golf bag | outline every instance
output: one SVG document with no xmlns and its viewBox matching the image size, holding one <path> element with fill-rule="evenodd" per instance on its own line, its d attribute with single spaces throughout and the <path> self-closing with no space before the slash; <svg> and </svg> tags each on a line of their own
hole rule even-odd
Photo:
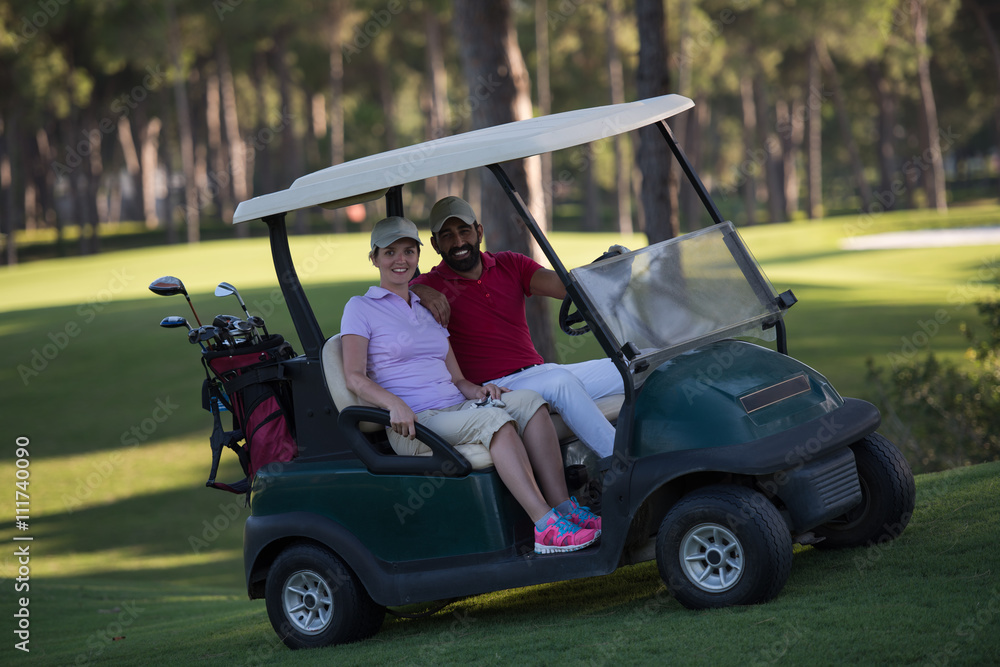
<svg viewBox="0 0 1000 667">
<path fill-rule="evenodd" d="M 206 486 L 240 494 L 249 493 L 252 480 L 259 469 L 272 463 L 290 461 L 297 453 L 290 410 L 291 402 L 289 382 L 284 376 L 284 361 L 295 356 L 291 346 L 278 334 L 265 337 L 260 343 L 227 349 L 203 351 L 202 360 L 207 372 L 202 394 L 204 408 L 212 413 L 214 422 L 211 438 L 212 466 Z M 234 484 L 215 482 L 222 451 L 226 446 L 237 454 L 246 478 Z M 223 408 L 232 414 L 232 430 L 224 431 L 220 413 Z"/>
</svg>

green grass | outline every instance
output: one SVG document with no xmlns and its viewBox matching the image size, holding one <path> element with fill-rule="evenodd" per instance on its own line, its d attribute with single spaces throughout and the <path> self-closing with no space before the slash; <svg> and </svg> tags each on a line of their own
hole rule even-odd
<svg viewBox="0 0 1000 667">
<path fill-rule="evenodd" d="M 267 241 L 255 239 L 123 251 L 1 268 L 0 397 L 4 419 L 0 470 L 13 487 L 15 437 L 31 440 L 31 662 L 37 664 L 188 662 L 327 664 L 555 662 L 582 641 L 581 657 L 597 664 L 660 661 L 699 664 L 722 662 L 912 662 L 989 663 L 1000 649 L 993 629 L 1000 615 L 995 549 L 998 463 L 918 478 L 918 511 L 902 539 L 877 549 L 835 553 L 799 550 L 789 583 L 777 601 L 761 607 L 692 613 L 668 597 L 652 564 L 625 568 L 609 577 L 501 592 L 464 600 L 425 620 L 389 620 L 372 642 L 306 654 L 289 654 L 271 632 L 262 603 L 246 601 L 241 558 L 242 508 L 238 497 L 202 489 L 209 465 L 209 416 L 200 409 L 200 366 L 182 333 L 156 327 L 165 314 L 191 315 L 182 297 L 155 297 L 145 288 L 155 277 L 171 273 L 184 279 L 203 321 L 220 312 L 240 313 L 235 299 L 211 296 L 219 280 L 235 283 L 250 308 L 298 345 L 276 286 Z M 741 232 L 779 291 L 792 288 L 801 301 L 787 315 L 790 352 L 826 374 L 844 394 L 865 397 L 864 361 L 869 355 L 884 364 L 910 340 L 945 357 L 961 361 L 966 344 L 958 324 L 977 321 L 973 303 L 995 292 L 985 280 L 994 269 L 1000 247 L 843 252 L 838 241 L 849 233 L 997 223 L 1000 208 L 960 209 L 946 218 L 908 212 L 867 221 L 843 219 L 745 229 Z M 343 303 L 373 282 L 376 272 L 367 264 L 365 236 L 293 238 L 298 268 L 325 333 L 336 332 Z M 552 242 L 570 267 L 590 261 L 618 236 L 556 233 Z M 15 560 L 9 547 L 2 552 L 4 659 L 12 648 Z M 591 337 L 569 339 L 557 334 L 565 362 L 598 354 Z M 948 316 L 924 345 L 918 333 L 942 311 Z M 0 505 L 8 517 L 14 516 L 13 493 L 8 491 Z M 240 477 L 230 457 L 221 480 Z M 14 533 L 9 520 L 0 533 L 10 546 Z M 434 263 L 429 251 L 421 261 L 425 271 Z"/>
</svg>

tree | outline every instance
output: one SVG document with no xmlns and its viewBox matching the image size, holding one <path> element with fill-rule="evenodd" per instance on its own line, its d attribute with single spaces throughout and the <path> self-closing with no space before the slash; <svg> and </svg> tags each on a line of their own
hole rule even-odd
<svg viewBox="0 0 1000 667">
<path fill-rule="evenodd" d="M 459 39 L 461 60 L 469 92 L 473 127 L 477 129 L 532 117 L 528 74 L 517 40 L 510 0 L 482 3 L 477 0 L 454 0 L 453 24 Z M 512 213 L 510 203 L 497 184 L 488 181 L 489 185 L 484 187 L 480 215 L 485 221 L 487 247 L 493 251 L 511 250 L 531 255 L 538 252 L 527 230 Z M 543 225 L 546 218 L 541 183 L 540 161 L 537 157 L 508 163 L 505 168 L 516 189 L 525 195 L 526 204 L 537 222 Z M 557 360 L 547 300 L 539 297 L 530 297 L 527 306 L 527 319 L 536 348 L 547 361 Z"/>
<path fill-rule="evenodd" d="M 977 0 L 964 0 L 966 6 L 974 15 L 990 54 L 998 85 L 994 97 L 994 114 L 997 136 L 1000 137 L 1000 41 L 984 9 Z M 998 189 L 1000 189 L 1000 179 L 998 179 Z M 992 12 L 996 13 L 997 9 L 993 8 Z"/>
<path fill-rule="evenodd" d="M 676 213 L 676 189 L 672 199 L 669 185 L 670 157 L 658 129 L 654 127 L 646 127 L 639 131 L 639 142 L 636 154 L 636 160 L 642 176 L 640 201 L 645 217 L 645 231 L 651 244 L 677 236 L 679 232 Z M 663 95 L 669 92 L 669 73 L 667 67 L 666 18 L 661 0 L 636 0 L 636 16 L 639 29 L 639 56 L 636 76 L 638 98 L 643 99 Z"/>
<path fill-rule="evenodd" d="M 930 157 L 924 176 L 924 183 L 929 205 L 941 212 L 947 212 L 944 169 L 939 136 L 940 127 L 938 122 L 937 107 L 934 97 L 930 73 L 930 61 L 927 51 L 927 23 L 926 0 L 910 0 L 910 7 L 913 17 L 914 40 L 917 52 L 917 67 L 920 97 L 920 107 L 922 123 L 922 131 L 921 144 L 924 149 L 924 153 Z"/>
</svg>

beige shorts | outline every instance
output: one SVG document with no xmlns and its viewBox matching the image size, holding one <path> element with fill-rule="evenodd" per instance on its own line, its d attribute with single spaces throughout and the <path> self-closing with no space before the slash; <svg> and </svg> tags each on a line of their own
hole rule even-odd
<svg viewBox="0 0 1000 667">
<path fill-rule="evenodd" d="M 506 404 L 506 408 L 486 407 L 468 407 L 477 401 L 469 400 L 444 409 L 428 410 L 417 413 L 417 421 L 439 435 L 452 445 L 475 443 L 489 447 L 494 435 L 507 423 L 515 423 L 519 435 L 523 435 L 526 424 L 546 402 L 538 393 L 528 390 L 516 390 L 502 394 L 501 400 Z M 419 440 L 411 440 L 387 428 L 388 437 L 393 450 L 400 455 L 420 455 L 430 453 L 430 448 Z"/>
</svg>

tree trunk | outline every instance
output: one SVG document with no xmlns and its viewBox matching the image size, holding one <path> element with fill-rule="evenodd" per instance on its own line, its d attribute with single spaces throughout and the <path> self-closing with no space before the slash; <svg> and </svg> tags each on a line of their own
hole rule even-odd
<svg viewBox="0 0 1000 667">
<path fill-rule="evenodd" d="M 303 173 L 302 160 L 299 148 L 300 144 L 295 137 L 294 125 L 289 121 L 285 121 L 296 106 L 293 99 L 292 74 L 288 66 L 288 43 L 290 27 L 282 26 L 274 34 L 274 48 L 272 52 L 273 68 L 277 78 L 280 98 L 281 135 L 280 140 L 280 157 L 283 169 L 282 180 L 279 187 L 287 188 Z M 291 226 L 297 235 L 307 233 L 307 217 L 305 209 L 297 209 L 292 215 L 293 221 Z"/>
<path fill-rule="evenodd" d="M 118 138 L 125 161 L 130 187 L 130 191 L 138 193 L 138 197 L 129 201 L 127 207 L 123 206 L 122 217 L 131 220 L 138 219 L 142 212 L 141 165 L 139 154 L 134 141 L 131 122 L 126 114 L 119 118 L 117 125 Z"/>
<path fill-rule="evenodd" d="M 166 0 L 168 29 L 167 34 L 170 58 L 174 71 L 174 89 L 184 181 L 185 207 L 184 215 L 188 243 L 197 243 L 200 239 L 200 221 L 199 200 L 195 167 L 194 140 L 186 82 L 181 61 L 181 46 L 180 35 L 174 0 Z"/>
<path fill-rule="evenodd" d="M 222 108 L 221 77 L 219 70 L 218 59 L 214 67 L 208 72 L 206 83 L 206 123 L 208 144 L 212 169 L 208 179 L 208 190 L 215 193 L 215 201 L 222 221 L 232 221 L 234 206 L 231 185 L 231 171 L 228 166 L 231 162 L 223 140 L 222 123 Z"/>
<path fill-rule="evenodd" d="M 671 198 L 670 178 L 671 158 L 657 127 L 647 126 L 639 131 L 639 141 L 636 153 L 636 161 L 642 175 L 641 192 L 641 208 L 645 223 L 644 227 L 650 244 L 675 237 L 679 232 L 677 221 L 675 201 Z M 666 29 L 666 18 L 662 0 L 636 0 L 636 13 L 639 36 L 639 48 L 637 72 L 637 97 L 644 99 L 669 93 L 668 53 L 665 35 Z"/>
<path fill-rule="evenodd" d="M 930 157 L 928 167 L 924 174 L 924 182 L 929 206 L 942 213 L 947 211 L 945 176 L 939 136 L 939 126 L 936 105 L 931 82 L 927 40 L 927 19 L 924 0 L 910 0 L 911 12 L 913 16 L 915 41 L 917 56 L 917 69 L 921 103 L 920 110 L 925 122 L 926 130 L 921 142 L 925 154 Z"/>
<path fill-rule="evenodd" d="M 427 112 L 427 128 L 426 139 L 430 141 L 447 135 L 449 121 L 447 90 L 447 72 L 443 48 L 440 21 L 437 13 L 430 8 L 426 8 L 424 17 L 426 34 L 426 64 L 428 77 Z M 448 174 L 428 179 L 424 187 L 428 197 L 428 206 L 432 206 L 435 201 L 452 193 L 452 180 Z"/>
<path fill-rule="evenodd" d="M 823 216 L 822 207 L 822 111 L 821 74 L 817 49 L 815 42 L 809 50 L 808 59 L 807 92 L 806 125 L 806 174 L 807 178 L 806 199 L 807 216 L 810 220 Z"/>
<path fill-rule="evenodd" d="M 762 76 L 758 72 L 753 79 L 753 95 L 756 107 L 756 126 L 758 142 L 763 151 L 769 222 L 776 223 L 784 219 L 784 196 L 783 182 L 780 171 L 780 166 L 782 162 L 781 145 L 770 131 L 771 125 L 769 121 L 767 94 Z"/>
<path fill-rule="evenodd" d="M 780 100 L 776 105 L 776 112 L 779 130 L 778 137 L 782 147 L 782 175 L 784 183 L 784 212 L 786 220 L 793 220 L 798 210 L 799 204 L 799 177 L 796 157 L 801 151 L 803 135 L 803 109 L 805 104 L 802 100 L 796 99 L 790 103 L 785 100 Z"/>
<path fill-rule="evenodd" d="M 628 135 L 617 134 L 612 138 L 614 154 L 614 168 L 616 179 L 616 215 L 617 229 L 621 235 L 628 237 L 633 234 L 631 203 L 631 188 L 629 171 L 626 167 L 625 144 Z M 606 28 L 608 67 L 611 103 L 620 104 L 625 102 L 623 65 L 616 43 L 618 17 L 616 6 L 617 0 L 606 0 L 607 23 Z"/>
<path fill-rule="evenodd" d="M 881 63 L 869 62 L 865 69 L 874 90 L 878 109 L 878 133 L 877 140 L 880 175 L 880 193 L 876 198 L 884 210 L 891 210 L 895 208 L 897 194 L 893 188 L 893 182 L 896 176 L 897 170 L 894 142 L 896 103 L 890 84 L 884 73 Z"/>
<path fill-rule="evenodd" d="M 454 0 L 454 29 L 458 36 L 462 65 L 472 99 L 481 101 L 472 108 L 472 126 L 477 129 L 532 117 L 528 74 L 516 37 L 511 0 L 481 3 L 477 0 Z M 484 222 L 487 248 L 493 251 L 511 250 L 538 257 L 538 251 L 527 230 L 519 221 L 504 193 L 491 177 L 483 186 L 480 217 Z M 524 196 L 526 204 L 539 225 L 544 226 L 546 218 L 541 182 L 540 160 L 536 157 L 507 163 L 505 168 L 516 189 Z M 537 351 L 547 360 L 556 360 L 557 356 L 550 317 L 548 298 L 530 297 L 525 312 Z"/>
<path fill-rule="evenodd" d="M 3 263 L 7 265 L 17 265 L 16 224 L 17 214 L 10 152 L 13 142 L 10 138 L 15 136 L 16 127 L 11 115 L 7 117 L 0 115 L 0 204 L 5 215 L 0 230 L 5 236 L 5 245 L 3 259 Z"/>
<path fill-rule="evenodd" d="M 344 57 L 342 35 L 344 6 L 342 0 L 330 1 L 327 17 L 327 28 L 329 59 L 330 108 L 328 113 L 331 151 L 330 160 L 331 165 L 343 163 L 345 158 L 345 128 L 343 107 L 344 89 Z M 340 209 L 330 212 L 334 234 L 346 232 L 345 216 Z"/>
<path fill-rule="evenodd" d="M 739 178 L 743 183 L 744 206 L 747 218 L 745 224 L 750 225 L 756 224 L 756 207 L 757 203 L 756 192 L 756 175 L 763 160 L 760 153 L 756 148 L 755 141 L 757 122 L 756 108 L 754 103 L 753 86 L 751 79 L 746 76 L 741 78 L 740 85 L 744 130 L 743 134 L 745 159 L 741 164 Z"/>
<path fill-rule="evenodd" d="M 550 56 L 548 8 L 548 0 L 535 0 L 535 27 L 537 64 L 536 79 L 539 112 L 542 116 L 551 114 Z M 541 161 L 542 187 L 546 215 L 545 224 L 546 228 L 552 228 L 554 196 L 552 173 L 552 153 L 545 153 L 540 156 Z"/>
<path fill-rule="evenodd" d="M 601 226 L 600 211 L 601 203 L 600 190 L 595 178 L 594 159 L 594 149 L 592 143 L 582 147 L 586 152 L 584 158 L 584 185 L 585 191 L 581 193 L 584 199 L 583 230 L 588 231 L 599 231 Z"/>
<path fill-rule="evenodd" d="M 994 112 L 997 135 L 997 141 L 1000 141 L 1000 43 L 983 9 L 976 0 L 966 0 L 965 4 L 973 13 L 982 31 L 992 58 L 995 73 L 997 77 L 998 87 L 994 103 Z M 998 178 L 998 190 L 1000 190 L 1000 178 Z"/>
<path fill-rule="evenodd" d="M 52 168 L 53 156 L 49 134 L 48 121 L 43 126 L 39 127 L 35 134 L 34 147 L 36 151 L 36 165 L 34 177 L 38 199 L 38 222 L 39 226 L 47 227 L 53 225 L 58 225 L 58 216 L 53 202 L 55 187 L 55 174 Z M 31 229 L 30 220 L 26 220 L 26 228 Z"/>
<path fill-rule="evenodd" d="M 257 107 L 257 130 L 248 162 L 252 167 L 248 168 L 249 174 L 248 181 L 251 185 L 250 190 L 254 189 L 253 184 L 255 174 L 259 174 L 260 190 L 266 194 L 276 191 L 273 169 L 271 167 L 271 151 L 262 146 L 260 138 L 266 136 L 272 136 L 268 128 L 267 109 L 267 89 L 270 76 L 267 60 L 267 53 L 258 50 L 254 55 L 255 85 L 255 95 Z"/>
<path fill-rule="evenodd" d="M 154 229 L 160 226 L 157 204 L 158 189 L 157 185 L 159 162 L 158 156 L 159 144 L 159 139 L 162 123 L 158 117 L 153 117 L 146 122 L 144 127 L 140 128 L 141 154 L 141 173 L 145 224 L 147 229 Z"/>
<path fill-rule="evenodd" d="M 843 140 L 850 156 L 851 168 L 861 201 L 862 211 L 871 212 L 872 196 L 870 187 L 865 178 L 859 149 L 852 133 L 844 95 L 836 68 L 828 52 L 825 44 L 821 41 L 816 41 L 817 53 L 820 63 L 827 75 L 831 86 L 834 102 Z"/>
<path fill-rule="evenodd" d="M 229 160 L 226 172 L 229 178 L 232 195 L 236 205 L 250 198 L 252 184 L 248 182 L 246 147 L 240 132 L 237 101 L 233 76 L 228 50 L 225 41 L 220 38 L 216 50 L 216 61 L 218 65 L 222 116 L 225 129 L 225 138 L 224 142 Z M 249 235 L 249 225 L 237 225 L 236 236 L 245 237 Z M 224 218 L 226 222 L 231 222 L 231 217 Z"/>
<path fill-rule="evenodd" d="M 87 133 L 90 143 L 90 151 L 89 158 L 82 163 L 85 186 L 84 192 L 83 209 L 89 232 L 85 237 L 82 222 L 80 240 L 82 254 L 97 254 L 100 250 L 100 222 L 97 205 L 98 191 L 101 177 L 103 173 L 102 148 L 102 134 L 98 129 L 93 107 L 87 111 Z"/>
<path fill-rule="evenodd" d="M 684 113 L 686 117 L 682 125 L 684 132 L 684 143 L 683 148 L 695 172 L 700 173 L 703 161 L 702 157 L 704 128 L 709 121 L 710 108 L 705 98 L 699 98 L 694 109 Z M 702 227 L 703 206 L 694 188 L 684 179 L 683 184 L 679 192 L 679 217 L 683 221 L 682 230 L 687 231 L 693 231 Z M 711 189 L 711 183 L 708 176 L 702 175 L 703 180 L 707 188 Z"/>
</svg>

